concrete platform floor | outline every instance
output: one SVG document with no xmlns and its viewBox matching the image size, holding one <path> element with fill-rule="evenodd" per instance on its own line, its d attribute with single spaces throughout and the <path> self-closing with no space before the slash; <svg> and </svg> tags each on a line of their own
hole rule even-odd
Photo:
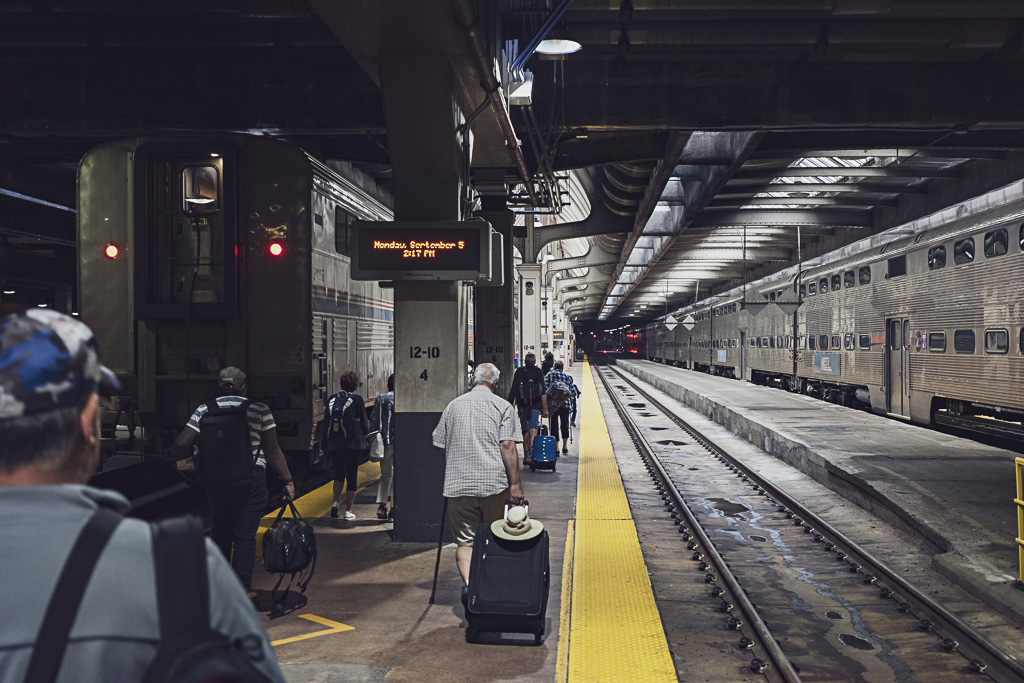
<svg viewBox="0 0 1024 683">
<path fill-rule="evenodd" d="M 496 681 L 553 681 L 556 675 L 563 561 L 568 523 L 574 513 L 579 432 L 575 429 L 569 455 L 560 457 L 556 472 L 532 472 L 527 468 L 521 470 L 524 491 L 530 503 L 531 517 L 541 520 L 550 536 L 551 583 L 545 640 L 537 647 L 530 635 L 481 634 L 480 644 L 467 644 L 460 596 L 461 584 L 455 565 L 455 546 L 443 546 L 435 605 L 428 605 L 437 544 L 395 543 L 388 534 L 393 525 L 376 520 L 375 481 L 357 495 L 353 522 L 325 516 L 314 520 L 319 556 L 316 572 L 305 595 L 287 615 L 269 620 L 270 590 L 277 578 L 257 568 L 254 584 L 261 602 L 263 621 L 286 678 L 292 683 L 318 683 L 331 681 L 394 682 L 442 681 L 446 683 Z M 570 367 L 570 374 L 579 381 L 581 365 Z"/>
<path fill-rule="evenodd" d="M 1004 615 L 1024 624 L 1024 593 L 1018 580 L 1014 460 L 1016 453 L 862 411 L 845 408 L 801 395 L 644 361 L 620 360 L 617 365 L 723 426 L 893 524 L 909 529 L 941 551 L 933 560 L 936 570 Z"/>
</svg>

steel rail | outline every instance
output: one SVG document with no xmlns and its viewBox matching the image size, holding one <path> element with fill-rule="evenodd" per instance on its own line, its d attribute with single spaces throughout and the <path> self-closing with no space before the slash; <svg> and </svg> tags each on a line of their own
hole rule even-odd
<svg viewBox="0 0 1024 683">
<path fill-rule="evenodd" d="M 913 614 L 919 618 L 921 627 L 935 632 L 942 640 L 943 647 L 949 652 L 957 652 L 967 659 L 972 669 L 1002 683 L 1019 683 L 1024 681 L 1024 664 L 1009 655 L 956 616 L 934 601 L 851 539 L 768 480 L 763 478 L 726 450 L 714 443 L 713 439 L 674 413 L 616 368 L 612 372 L 672 421 L 688 432 L 701 444 L 749 480 L 755 482 L 758 489 L 763 490 L 778 507 L 792 517 L 794 525 L 805 526 L 805 530 L 821 542 L 826 543 L 826 550 L 838 548 L 837 559 L 848 561 L 851 570 L 863 574 L 867 583 L 875 583 L 880 576 L 904 595 L 901 599 L 893 589 L 879 586 L 882 597 L 893 599 L 901 612 Z M 870 567 L 872 573 L 865 572 L 865 567 Z M 964 642 L 952 639 L 953 634 Z"/>
<path fill-rule="evenodd" d="M 729 568 L 675 486 L 662 464 L 643 436 L 641 431 L 610 385 L 606 375 L 599 371 L 598 375 L 601 379 L 605 389 L 652 475 L 660 481 L 658 488 L 672 500 L 673 506 L 687 518 L 689 532 L 684 527 L 680 529 L 686 541 L 689 533 L 693 534 L 711 562 L 717 570 L 728 596 L 739 608 L 772 665 L 766 668 L 763 660 L 756 658 L 750 662 L 751 672 L 763 674 L 769 680 L 777 679 L 789 683 L 799 683 L 801 679 Z M 718 578 L 708 572 L 704 579 L 710 584 L 718 582 Z M 729 627 L 741 632 L 743 624 L 732 622 Z M 697 544 L 690 543 L 689 549 L 697 551 Z M 722 597 L 712 592 L 713 597 Z M 745 647 L 741 640 L 740 648 Z"/>
</svg>

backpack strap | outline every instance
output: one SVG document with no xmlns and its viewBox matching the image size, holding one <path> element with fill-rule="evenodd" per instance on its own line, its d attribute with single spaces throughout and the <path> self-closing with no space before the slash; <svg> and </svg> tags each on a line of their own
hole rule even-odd
<svg viewBox="0 0 1024 683">
<path fill-rule="evenodd" d="M 199 518 L 193 515 L 169 519 L 153 524 L 153 553 L 156 570 L 156 578 L 161 637 L 165 643 L 179 635 L 206 631 L 209 627 L 209 598 L 204 531 Z"/>
<path fill-rule="evenodd" d="M 62 570 L 57 584 L 48 604 L 27 671 L 25 683 L 49 683 L 56 680 L 71 630 L 85 592 L 100 556 L 123 517 L 107 508 L 100 508 L 91 517 L 78 537 Z"/>
</svg>

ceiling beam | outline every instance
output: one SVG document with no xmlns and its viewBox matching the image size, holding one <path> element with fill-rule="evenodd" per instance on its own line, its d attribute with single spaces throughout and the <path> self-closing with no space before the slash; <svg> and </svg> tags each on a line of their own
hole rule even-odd
<svg viewBox="0 0 1024 683">
<path fill-rule="evenodd" d="M 874 222 L 870 211 L 839 210 L 823 210 L 757 209 L 748 210 L 705 210 L 698 215 L 691 225 L 695 227 L 730 226 L 784 226 L 809 225 L 868 228 L 873 227 Z"/>
</svg>

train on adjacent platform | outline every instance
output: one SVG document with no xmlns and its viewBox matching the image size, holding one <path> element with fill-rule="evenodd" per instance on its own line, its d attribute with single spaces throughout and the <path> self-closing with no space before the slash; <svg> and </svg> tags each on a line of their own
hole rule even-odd
<svg viewBox="0 0 1024 683">
<path fill-rule="evenodd" d="M 104 144 L 88 152 L 79 165 L 78 223 L 80 316 L 95 332 L 106 364 L 119 376 L 123 389 L 106 418 L 104 448 L 137 453 L 142 459 L 161 460 L 196 406 L 217 396 L 217 371 L 233 365 L 247 372 L 250 397 L 268 404 L 274 413 L 279 441 L 297 480 L 327 465 L 317 461 L 317 426 L 322 418 L 325 399 L 338 388 L 339 375 L 351 368 L 361 377 L 360 393 L 371 399 L 384 390 L 386 379 L 393 370 L 393 298 L 390 289 L 350 279 L 349 228 L 354 219 L 391 221 L 391 200 L 369 177 L 345 163 L 329 167 L 291 144 L 261 136 L 219 135 L 150 139 L 134 138 Z M 187 473 L 187 461 L 175 465 Z"/>
<path fill-rule="evenodd" d="M 835 258 L 823 257 L 819 265 L 768 278 L 674 313 L 682 323 L 669 330 L 663 319 L 621 334 L 636 346 L 636 353 L 656 361 L 785 389 L 923 424 L 940 423 L 1022 440 L 1024 429 L 1024 201 L 1015 201 L 975 216 L 952 220 L 912 235 Z"/>
</svg>

